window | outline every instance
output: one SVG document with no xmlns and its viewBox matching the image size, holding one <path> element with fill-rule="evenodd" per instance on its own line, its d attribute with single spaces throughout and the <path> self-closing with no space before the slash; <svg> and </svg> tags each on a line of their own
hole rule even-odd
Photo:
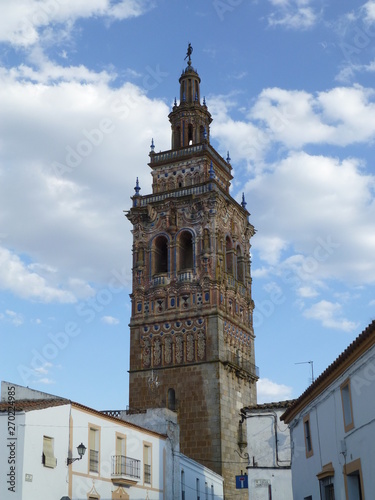
<svg viewBox="0 0 375 500">
<path fill-rule="evenodd" d="M 308 458 L 313 455 L 313 451 L 311 435 L 310 422 L 309 415 L 308 415 L 304 417 L 303 422 L 304 428 L 305 446 L 306 454 L 306 458 Z"/>
<path fill-rule="evenodd" d="M 231 239 L 228 237 L 226 237 L 226 272 L 233 275 L 233 251 Z"/>
<path fill-rule="evenodd" d="M 151 478 L 152 480 L 151 473 L 151 444 L 144 444 L 143 454 L 144 458 L 144 483 L 151 484 Z"/>
<path fill-rule="evenodd" d="M 321 500 L 335 500 L 334 489 L 333 478 L 334 477 L 330 476 L 324 478 L 319 481 L 320 485 L 320 488 Z"/>
<path fill-rule="evenodd" d="M 98 473 L 99 471 L 99 430 L 96 428 L 90 427 L 89 432 L 89 472 L 93 472 Z"/>
<path fill-rule="evenodd" d="M 153 266 L 154 274 L 168 273 L 168 239 L 164 236 L 160 235 L 155 239 L 154 243 L 153 262 Z"/>
<path fill-rule="evenodd" d="M 179 270 L 193 269 L 193 242 L 192 235 L 190 231 L 183 231 L 179 238 Z"/>
<path fill-rule="evenodd" d="M 238 245 L 237 250 L 237 280 L 242 283 L 244 283 L 244 261 L 242 256 L 240 247 Z"/>
<path fill-rule="evenodd" d="M 200 483 L 199 478 L 196 478 L 196 500 L 200 500 Z"/>
<path fill-rule="evenodd" d="M 209 499 L 208 494 L 208 484 L 209 483 L 205 482 L 205 500 L 208 500 Z"/>
<path fill-rule="evenodd" d="M 352 404 L 350 384 L 349 378 L 340 387 L 341 391 L 342 405 L 343 411 L 345 433 L 354 428 Z"/>
<path fill-rule="evenodd" d="M 214 500 L 214 485 L 211 485 L 211 499 Z"/>
<path fill-rule="evenodd" d="M 361 500 L 364 498 L 363 493 L 364 492 L 363 485 L 363 480 L 362 476 L 361 463 L 360 458 L 354 461 L 345 465 L 344 468 L 345 484 L 346 500 Z"/>
<path fill-rule="evenodd" d="M 126 473 L 126 467 L 125 452 L 126 442 L 125 437 L 120 436 L 116 436 L 116 453 L 114 463 L 114 474 L 119 475 L 123 473 L 125 471 Z"/>
<path fill-rule="evenodd" d="M 183 470 L 181 472 L 181 500 L 185 500 L 185 474 Z"/>
<path fill-rule="evenodd" d="M 173 388 L 169 388 L 168 390 L 167 401 L 167 405 L 168 409 L 175 411 L 176 407 L 175 395 L 175 391 Z"/>
<path fill-rule="evenodd" d="M 51 437 L 43 436 L 43 444 L 42 463 L 45 467 L 54 468 L 56 467 L 57 463 L 57 461 L 54 455 L 54 439 Z"/>
</svg>

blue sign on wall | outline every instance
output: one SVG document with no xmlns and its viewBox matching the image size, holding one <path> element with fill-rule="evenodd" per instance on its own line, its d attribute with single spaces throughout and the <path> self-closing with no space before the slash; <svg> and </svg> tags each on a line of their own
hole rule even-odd
<svg viewBox="0 0 375 500">
<path fill-rule="evenodd" d="M 248 476 L 246 475 L 238 475 L 240 476 L 236 476 L 236 489 L 248 489 Z"/>
</svg>

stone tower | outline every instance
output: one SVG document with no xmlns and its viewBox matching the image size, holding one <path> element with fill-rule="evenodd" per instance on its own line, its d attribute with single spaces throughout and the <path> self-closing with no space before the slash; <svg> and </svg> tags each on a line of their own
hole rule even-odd
<svg viewBox="0 0 375 500">
<path fill-rule="evenodd" d="M 246 465 L 234 450 L 243 451 L 246 444 L 239 420 L 239 409 L 256 403 L 256 382 L 258 378 L 254 355 L 254 335 L 252 323 L 253 303 L 251 292 L 250 253 L 250 239 L 254 233 L 244 199 L 240 205 L 230 195 L 231 169 L 230 158 L 223 159 L 210 144 L 210 124 L 212 120 L 205 101 L 200 94 L 200 77 L 191 62 L 191 48 L 189 44 L 187 65 L 181 75 L 179 105 L 176 100 L 169 116 L 172 132 L 171 150 L 155 153 L 152 140 L 149 164 L 152 176 L 152 194 L 141 196 L 137 179 L 131 210 L 126 214 L 133 226 L 132 310 L 130 325 L 130 411 L 165 406 L 177 411 L 180 425 L 181 452 L 225 476 L 225 493 L 235 489 L 235 478 Z"/>
</svg>

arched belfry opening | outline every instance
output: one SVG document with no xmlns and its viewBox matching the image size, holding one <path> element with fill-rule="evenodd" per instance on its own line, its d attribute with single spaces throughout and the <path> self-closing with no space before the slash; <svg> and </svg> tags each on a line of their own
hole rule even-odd
<svg viewBox="0 0 375 500">
<path fill-rule="evenodd" d="M 167 237 L 163 235 L 159 235 L 153 240 L 152 255 L 152 271 L 153 269 L 152 275 L 164 274 L 168 273 L 168 241 Z"/>
<path fill-rule="evenodd" d="M 178 271 L 192 270 L 194 268 L 193 247 L 193 234 L 189 231 L 182 231 L 179 236 L 178 241 Z"/>
</svg>

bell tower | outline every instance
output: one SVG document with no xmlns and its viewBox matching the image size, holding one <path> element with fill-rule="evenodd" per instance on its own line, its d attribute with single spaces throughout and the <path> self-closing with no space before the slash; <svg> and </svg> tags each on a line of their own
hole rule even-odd
<svg viewBox="0 0 375 500">
<path fill-rule="evenodd" d="M 133 226 L 133 251 L 130 335 L 130 411 L 166 406 L 177 412 L 180 426 L 181 452 L 223 475 L 226 493 L 235 489 L 235 478 L 246 465 L 235 451 L 243 451 L 246 444 L 239 420 L 239 409 L 256 403 L 256 383 L 258 375 L 255 363 L 252 318 L 254 305 L 251 293 L 250 240 L 254 233 L 244 199 L 240 205 L 229 194 L 232 171 L 229 155 L 225 160 L 210 144 L 210 126 L 212 119 L 200 90 L 200 78 L 191 61 L 192 48 L 189 43 L 187 67 L 181 73 L 179 105 L 176 100 L 169 116 L 172 134 L 171 150 L 156 153 L 153 141 L 149 155 L 152 178 L 152 194 L 141 195 L 137 179 L 131 210 L 126 214 Z"/>
</svg>

